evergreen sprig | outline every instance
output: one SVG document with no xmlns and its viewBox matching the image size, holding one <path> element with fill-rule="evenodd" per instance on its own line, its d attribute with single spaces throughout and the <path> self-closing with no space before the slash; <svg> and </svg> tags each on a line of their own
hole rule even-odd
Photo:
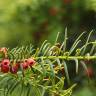
<svg viewBox="0 0 96 96">
<path fill-rule="evenodd" d="M 69 49 L 67 49 L 67 44 L 68 40 L 67 33 L 67 29 L 66 27 L 65 32 L 64 41 L 61 43 L 58 42 L 58 40 L 60 33 L 57 34 L 56 40 L 54 45 L 51 44 L 46 40 L 43 42 L 40 48 L 34 48 L 32 45 L 28 46 L 17 47 L 10 50 L 11 49 L 1 48 L 0 51 L 0 58 L 1 62 L 0 64 L 1 68 L 0 77 L 0 88 L 1 94 L 4 94 L 4 96 L 48 96 L 71 96 L 73 88 L 77 85 L 76 84 L 65 90 L 64 87 L 64 79 L 67 79 L 69 85 L 70 84 L 70 78 L 68 70 L 67 62 L 74 61 L 75 61 L 76 67 L 76 74 L 78 74 L 79 66 L 80 63 L 87 72 L 87 67 L 84 61 L 85 60 L 95 60 L 96 58 L 96 52 L 95 54 L 96 48 L 95 50 L 96 45 L 96 41 L 91 42 L 89 41 L 91 34 L 94 31 L 91 31 L 84 45 L 78 47 L 78 46 L 82 40 L 81 39 L 81 38 L 84 34 L 84 32 L 75 40 L 71 48 Z M 7 59 L 7 64 L 9 61 L 9 70 L 5 71 L 5 70 L 7 70 L 2 67 L 6 62 Z M 17 63 L 18 65 L 18 69 L 13 72 L 12 69 Z M 31 59 L 31 61 L 33 62 L 29 63 Z M 64 73 L 63 70 L 65 71 L 65 74 L 62 73 Z"/>
</svg>

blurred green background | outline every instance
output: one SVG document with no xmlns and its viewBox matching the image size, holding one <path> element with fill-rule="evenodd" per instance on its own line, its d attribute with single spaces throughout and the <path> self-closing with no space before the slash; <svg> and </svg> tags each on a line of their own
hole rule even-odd
<svg viewBox="0 0 96 96">
<path fill-rule="evenodd" d="M 41 43 L 43 40 L 48 39 L 52 42 L 53 42 L 55 38 L 58 31 L 64 33 L 65 27 L 68 27 L 68 34 L 74 35 L 74 32 L 76 35 L 76 33 L 78 34 L 83 31 L 88 31 L 96 28 L 96 0 L 4 0 L 0 0 L 0 46 L 7 46 L 14 47 L 18 45 L 27 44 L 32 42 L 32 43 L 37 45 Z"/>
<path fill-rule="evenodd" d="M 37 46 L 38 46 L 46 39 L 53 43 L 55 40 L 56 36 L 58 32 L 62 32 L 62 36 L 63 36 L 66 26 L 68 29 L 68 34 L 72 41 L 74 41 L 75 37 L 84 31 L 90 32 L 90 30 L 94 29 L 95 31 L 96 27 L 96 0 L 0 0 L 0 47 L 8 47 L 12 48 L 17 46 L 26 45 L 30 44 L 31 43 Z M 74 96 L 85 96 L 87 93 L 87 96 L 96 96 L 95 94 L 96 94 L 91 88 L 96 89 L 95 86 L 94 79 L 92 82 L 91 87 L 93 84 L 93 88 L 89 87 L 87 81 L 84 79 L 83 81 L 81 78 L 77 81 L 83 82 L 82 83 L 83 86 L 74 92 Z M 95 33 L 94 34 L 91 39 L 95 39 L 96 38 Z M 78 76 L 77 80 L 79 78 Z"/>
</svg>

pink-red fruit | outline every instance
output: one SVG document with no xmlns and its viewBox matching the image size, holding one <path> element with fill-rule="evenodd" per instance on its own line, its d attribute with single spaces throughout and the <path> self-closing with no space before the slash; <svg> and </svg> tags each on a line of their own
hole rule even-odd
<svg viewBox="0 0 96 96">
<path fill-rule="evenodd" d="M 10 72 L 14 74 L 17 74 L 19 67 L 17 63 L 16 65 L 15 65 L 10 68 Z"/>
<path fill-rule="evenodd" d="M 9 66 L 10 62 L 8 59 L 4 59 L 1 64 L 1 71 L 4 73 L 8 73 L 10 68 Z"/>
<path fill-rule="evenodd" d="M 30 58 L 27 60 L 27 62 L 29 66 L 33 66 L 36 62 L 34 59 Z"/>
<path fill-rule="evenodd" d="M 90 67 L 89 66 L 86 72 L 86 75 L 90 77 L 93 77 L 94 76 L 94 72 L 92 68 Z"/>
<path fill-rule="evenodd" d="M 27 69 L 28 68 L 28 64 L 29 63 L 26 62 L 22 63 L 22 65 L 23 69 Z"/>
<path fill-rule="evenodd" d="M 1 65 L 9 65 L 10 63 L 9 59 L 5 59 L 3 60 Z"/>
</svg>

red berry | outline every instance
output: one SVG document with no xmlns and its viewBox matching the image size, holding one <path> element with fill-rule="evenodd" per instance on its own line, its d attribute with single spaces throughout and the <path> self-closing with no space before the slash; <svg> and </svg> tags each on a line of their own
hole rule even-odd
<svg viewBox="0 0 96 96">
<path fill-rule="evenodd" d="M 7 73 L 9 71 L 9 67 L 10 61 L 8 59 L 4 59 L 1 63 L 1 71 L 5 73 Z"/>
<path fill-rule="evenodd" d="M 18 64 L 15 65 L 10 68 L 10 72 L 14 74 L 16 74 L 18 71 L 19 67 L 16 65 Z"/>
<path fill-rule="evenodd" d="M 1 65 L 1 71 L 4 73 L 8 73 L 9 71 L 9 65 Z"/>
<path fill-rule="evenodd" d="M 22 63 L 22 65 L 23 69 L 27 69 L 28 68 L 28 64 L 29 63 L 26 62 Z"/>
<path fill-rule="evenodd" d="M 92 68 L 90 67 L 89 67 L 86 72 L 85 74 L 90 77 L 93 77 L 94 73 Z"/>
<path fill-rule="evenodd" d="M 10 63 L 9 59 L 4 59 L 1 64 L 2 65 L 9 65 Z"/>
<path fill-rule="evenodd" d="M 33 66 L 36 62 L 34 59 L 30 58 L 27 60 L 27 62 L 29 66 Z"/>
<path fill-rule="evenodd" d="M 15 66 L 19 69 L 20 68 L 20 64 L 18 62 Z"/>
</svg>

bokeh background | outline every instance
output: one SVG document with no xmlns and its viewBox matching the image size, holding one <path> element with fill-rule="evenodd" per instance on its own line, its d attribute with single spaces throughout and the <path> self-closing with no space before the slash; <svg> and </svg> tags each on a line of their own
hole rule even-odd
<svg viewBox="0 0 96 96">
<path fill-rule="evenodd" d="M 96 31 L 95 33 L 96 25 L 96 0 L 0 0 L 0 47 L 8 47 L 12 48 L 18 46 L 27 45 L 31 43 L 37 46 L 41 46 L 39 45 L 46 39 L 48 39 L 52 44 L 55 40 L 56 36 L 58 32 L 62 32 L 61 33 L 63 37 L 66 26 L 68 29 L 68 33 L 70 41 L 70 45 L 72 42 L 76 37 L 84 31 L 87 31 L 88 34 L 91 30 L 94 30 L 94 35 L 90 36 L 92 37 L 90 38 L 94 40 L 96 37 Z M 91 96 L 96 96 L 95 87 L 96 86 L 95 77 L 93 76 L 91 81 L 89 82 L 92 84 L 89 84 L 87 79 L 86 78 L 82 78 L 82 75 L 75 77 L 75 81 L 78 81 L 80 85 L 79 86 L 74 93 L 74 96 L 86 96 L 84 95 Z M 93 69 L 89 69 L 92 71 L 90 71 L 93 75 Z M 63 39 L 62 37 L 61 40 Z"/>
</svg>

